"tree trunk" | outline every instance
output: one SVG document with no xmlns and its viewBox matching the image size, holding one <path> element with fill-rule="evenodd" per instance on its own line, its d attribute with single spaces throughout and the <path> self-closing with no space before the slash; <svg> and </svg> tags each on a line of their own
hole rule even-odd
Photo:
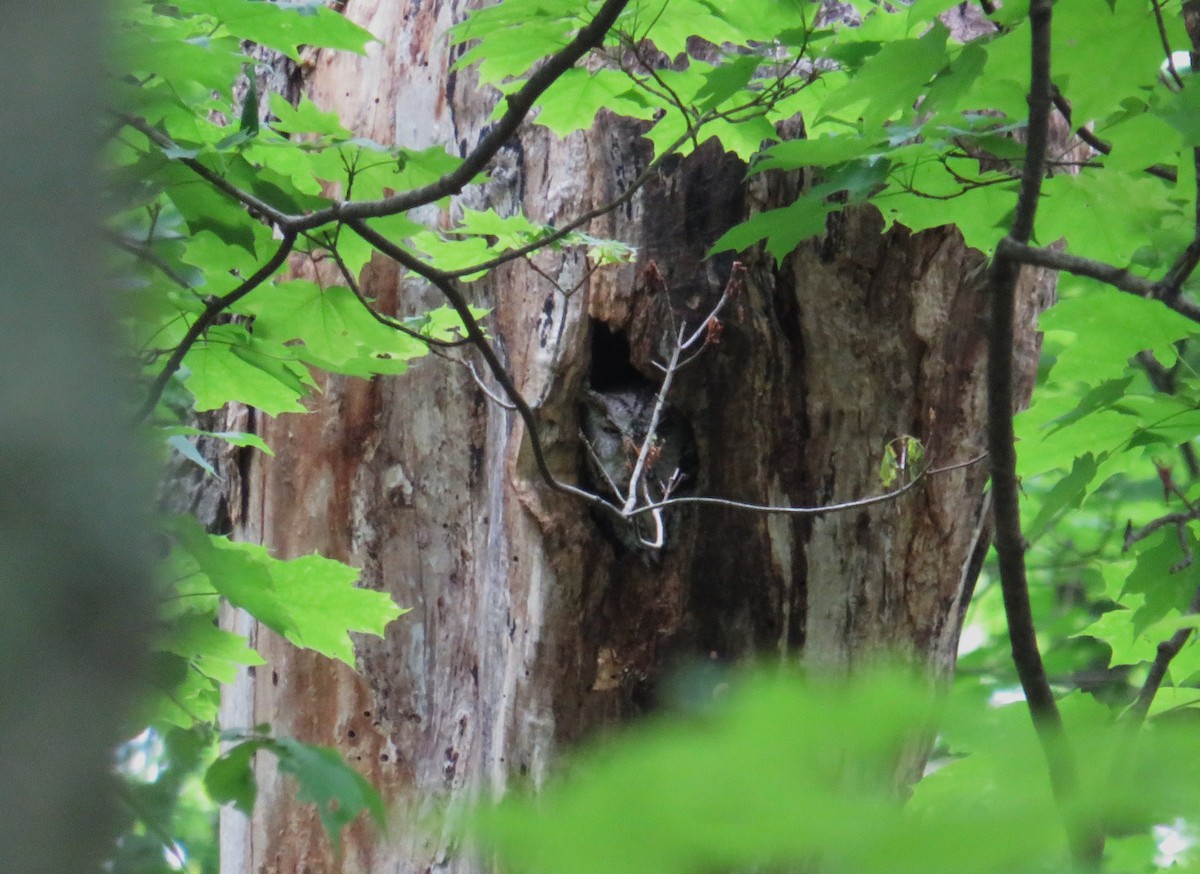
<svg viewBox="0 0 1200 874">
<path fill-rule="evenodd" d="M 597 727 L 645 712 L 664 696 L 664 675 L 690 659 L 798 658 L 841 670 L 895 651 L 945 677 L 952 668 L 964 608 L 988 542 L 984 462 L 932 475 L 893 502 L 818 516 L 769 515 L 719 507 L 691 507 L 670 518 L 669 545 L 659 553 L 634 548 L 609 521 L 539 481 L 520 419 L 490 402 L 463 367 L 430 357 L 401 377 L 371 381 L 327 380 L 311 414 L 254 423 L 278 455 L 249 462 L 233 517 L 240 537 L 265 543 L 281 558 L 319 551 L 363 567 L 362 585 L 383 589 L 413 611 L 360 647 L 360 674 L 250 628 L 269 663 L 228 693 L 223 720 L 228 727 L 270 722 L 277 733 L 338 747 L 381 789 L 394 811 L 393 831 L 385 840 L 356 825 L 335 861 L 316 819 L 266 760 L 258 763 L 260 796 L 252 823 L 227 813 L 222 822 L 223 872 L 472 872 L 486 870 L 449 835 L 419 828 L 422 815 L 500 793 L 513 783 L 540 785 L 561 751 Z M 950 230 L 883 232 L 878 212 L 863 208 L 830 218 L 825 236 L 804 244 L 777 268 L 759 254 L 749 258 L 747 290 L 726 312 L 721 340 L 680 376 L 670 403 L 696 443 L 692 492 L 779 505 L 824 505 L 879 494 L 883 447 L 904 434 L 921 439 L 935 468 L 978 457 L 984 451 L 983 259 Z M 741 163 L 707 146 L 657 177 L 628 204 L 589 229 L 638 246 L 638 265 L 600 270 L 567 297 L 521 262 L 501 269 L 468 288 L 475 304 L 494 308 L 488 322 L 497 347 L 538 416 L 552 466 L 565 481 L 586 482 L 588 462 L 580 434 L 585 394 L 654 390 L 651 356 L 671 313 L 694 321 L 719 299 L 733 258 L 702 259 L 717 235 L 755 211 L 796 196 L 796 179 L 778 176 L 747 190 Z M 371 57 L 320 56 L 307 83 L 315 99 L 364 136 L 417 148 L 446 142 L 463 152 L 477 140 L 495 99 L 466 72 L 451 73 L 443 33 L 467 4 L 359 1 L 347 10 L 384 43 Z M 488 186 L 463 198 L 469 205 L 560 221 L 611 198 L 645 166 L 648 155 L 634 127 L 611 118 L 564 141 L 531 129 L 506 148 Z M 442 304 L 434 290 L 376 260 L 368 285 L 387 304 L 408 315 Z M 1047 289 L 1032 281 L 1020 299 L 1018 365 L 1029 386 L 1037 363 L 1034 318 Z M 569 291 L 585 274 L 582 252 L 540 254 L 537 264 Z M 642 276 L 652 262 L 666 279 L 666 293 Z"/>
</svg>

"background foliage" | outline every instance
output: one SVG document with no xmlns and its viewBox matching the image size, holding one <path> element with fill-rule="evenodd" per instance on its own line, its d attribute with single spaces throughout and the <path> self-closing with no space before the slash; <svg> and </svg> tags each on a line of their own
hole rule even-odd
<svg viewBox="0 0 1200 874">
<path fill-rule="evenodd" d="M 689 712 L 584 756 L 537 805 L 516 800 L 480 817 L 481 834 L 519 871 L 681 872 L 816 862 L 831 870 L 1011 871 L 1070 865 L 1067 832 L 1083 823 L 1108 837 L 1104 859 L 1111 870 L 1144 871 L 1192 856 L 1163 856 L 1163 840 L 1192 834 L 1199 817 L 1194 722 L 1200 699 L 1194 550 L 1200 420 L 1193 287 L 1200 87 L 1163 59 L 1191 46 L 1179 1 L 1077 0 L 1056 4 L 1050 54 L 1056 113 L 1087 142 L 1048 156 L 1032 243 L 1088 261 L 1065 262 L 1059 302 L 1042 317 L 1045 357 L 1032 407 L 1018 417 L 1023 527 L 1040 643 L 1081 774 L 1077 792 L 1054 799 L 1010 662 L 996 574 L 984 572 L 967 625 L 958 681 L 944 700 L 910 677 L 884 673 L 841 685 L 763 676 L 727 696 L 723 678 L 688 698 Z M 625 246 L 515 217 L 449 207 L 448 194 L 484 177 L 468 160 L 439 148 L 417 151 L 363 139 L 307 100 L 260 93 L 248 42 L 302 63 L 306 47 L 363 52 L 372 36 L 320 3 L 244 0 L 121 3 L 110 79 L 111 267 L 121 291 L 125 348 L 145 374 L 136 414 L 173 451 L 216 473 L 195 445 L 201 435 L 270 452 L 253 433 L 201 432 L 192 414 L 239 402 L 271 416 L 299 412 L 319 384 L 312 372 L 391 378 L 438 344 L 475 340 L 484 314 L 453 300 L 437 311 L 383 314 L 359 287 L 360 273 L 377 248 L 426 278 L 476 278 L 503 261 L 549 245 L 586 247 L 594 267 L 633 256 Z M 459 62 L 500 92 L 498 126 L 530 95 L 536 122 L 563 136 L 591 126 L 601 110 L 643 121 L 654 168 L 712 138 L 748 163 L 748 176 L 804 172 L 805 192 L 793 204 L 753 215 L 718 241 L 713 252 L 762 245 L 777 261 L 824 228 L 831 212 L 866 203 L 913 231 L 953 223 L 971 245 L 993 256 L 1017 210 L 1027 121 L 1032 28 L 1029 2 L 982 3 L 980 35 L 959 39 L 939 17 L 958 3 L 926 0 L 896 6 L 856 0 L 837 18 L 802 0 L 628 2 L 586 65 L 570 66 L 545 88 L 538 78 L 608 3 L 507 0 L 473 13 L 450 36 L 467 47 Z M 148 729 L 121 751 L 131 822 L 114 860 L 115 871 L 214 870 L 204 800 L 253 805 L 252 755 L 273 752 L 324 812 L 331 836 L 364 808 L 382 819 L 379 798 L 320 750 L 230 725 L 236 744 L 213 762 L 219 685 L 261 659 L 244 641 L 214 625 L 222 598 L 293 641 L 353 665 L 349 632 L 378 633 L 402 612 L 383 595 L 354 587 L 355 571 L 315 555 L 279 562 L 259 547 L 227 541 L 185 517 L 167 521 L 155 685 L 141 717 Z M 938 766 L 900 807 L 892 773 L 906 751 L 935 736 Z M 1151 666 L 1173 639 L 1179 650 L 1155 686 Z M 800 115 L 805 136 L 785 140 L 777 132 Z M 338 204 L 371 201 L 356 213 Z"/>
</svg>

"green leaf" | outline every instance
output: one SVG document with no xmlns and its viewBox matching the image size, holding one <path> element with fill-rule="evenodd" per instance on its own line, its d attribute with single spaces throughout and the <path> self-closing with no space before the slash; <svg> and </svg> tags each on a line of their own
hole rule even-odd
<svg viewBox="0 0 1200 874">
<path fill-rule="evenodd" d="M 290 738 L 251 737 L 234 746 L 212 764 L 205 775 L 205 787 L 213 799 L 223 804 L 229 803 L 248 816 L 252 811 L 257 797 L 257 785 L 253 769 L 253 757 L 259 750 L 270 752 L 278 758 L 279 769 L 297 779 L 299 800 L 315 804 L 319 817 L 336 852 L 340 852 L 341 832 L 366 810 L 380 828 L 386 825 L 386 809 L 380 796 L 365 778 L 347 764 L 335 750 L 303 743 Z"/>
<path fill-rule="evenodd" d="M 1087 493 L 1087 488 L 1097 473 L 1097 464 L 1091 453 L 1089 452 L 1075 458 L 1071 471 L 1068 475 L 1060 479 L 1042 499 L 1040 508 L 1034 521 L 1026 528 L 1025 535 L 1029 541 L 1034 541 L 1044 535 L 1063 513 L 1079 507 Z"/>
<path fill-rule="evenodd" d="M 349 631 L 382 636 L 385 626 L 404 612 L 384 593 L 354 587 L 359 571 L 338 562 L 315 555 L 284 561 L 271 558 L 264 547 L 205 534 L 196 522 L 182 517 L 171 526 L 176 539 L 218 593 L 297 645 L 309 648 L 354 667 L 355 657 Z"/>
<path fill-rule="evenodd" d="M 751 80 L 761 65 L 762 59 L 752 54 L 748 55 L 735 56 L 724 63 L 703 71 L 703 82 L 695 96 L 696 108 L 702 112 L 714 109 L 740 93 Z"/>
<path fill-rule="evenodd" d="M 1172 614 L 1184 613 L 1195 588 L 1194 580 L 1190 574 L 1180 574 L 1185 556 L 1179 542 L 1179 537 L 1170 525 L 1162 530 L 1137 544 L 1136 564 L 1126 580 L 1122 595 L 1122 600 L 1131 595 L 1143 596 L 1144 601 L 1132 616 L 1131 624 L 1134 632 L 1140 635 L 1149 627 Z M 1188 533 L 1188 548 L 1194 553 L 1197 547 L 1194 537 Z"/>
<path fill-rule="evenodd" d="M 210 463 L 198 450 L 193 443 L 180 434 L 166 438 L 169 446 L 212 476 L 217 477 L 218 473 Z"/>
<path fill-rule="evenodd" d="M 921 87 L 946 66 L 949 60 L 946 44 L 949 32 L 939 21 L 920 39 L 905 39 L 889 43 L 865 63 L 847 85 L 829 97 L 822 108 L 823 115 L 831 115 L 850 110 L 853 118 L 861 118 L 864 129 L 873 130 L 899 112 L 906 112 L 911 106 Z"/>
<path fill-rule="evenodd" d="M 382 355 L 402 361 L 426 354 L 427 348 L 418 341 L 381 324 L 373 318 L 349 288 L 338 286 L 323 288 L 308 280 L 295 279 L 279 283 L 267 294 L 248 299 L 241 311 L 254 315 L 255 337 L 282 345 L 296 340 L 332 370 L 353 360 Z"/>
<path fill-rule="evenodd" d="M 767 250 L 777 263 L 793 251 L 801 241 L 824 232 L 826 216 L 835 209 L 820 197 L 800 197 L 790 206 L 759 213 L 722 235 L 710 249 L 709 255 L 728 250 L 743 251 L 763 239 L 767 240 Z"/>
<path fill-rule="evenodd" d="M 1158 238 L 1162 225 L 1177 221 L 1178 207 L 1171 201 L 1171 192 L 1166 183 L 1147 174 L 1100 173 L 1086 172 L 1077 176 L 1063 173 L 1045 181 L 1039 206 L 1037 234 L 1039 242 L 1046 244 L 1066 238 L 1070 253 L 1122 266 L 1131 265 L 1139 249 Z"/>
<path fill-rule="evenodd" d="M 173 0 L 174 5 L 187 13 L 211 15 L 239 39 L 249 40 L 283 53 L 294 60 L 299 60 L 299 47 L 306 44 L 364 54 L 368 43 L 375 39 L 369 32 L 318 2 L 299 2 L 251 0 Z"/>
<path fill-rule="evenodd" d="M 219 757 L 207 770 L 204 777 L 205 789 L 214 801 L 221 805 L 230 804 L 246 816 L 251 816 L 257 797 L 257 782 L 252 768 L 253 756 L 263 744 L 255 739 L 235 745 Z"/>
<path fill-rule="evenodd" d="M 589 128 L 593 123 L 597 112 L 603 109 L 631 118 L 651 119 L 655 113 L 655 108 L 621 71 L 608 69 L 589 71 L 579 67 L 567 71 L 541 98 L 535 122 L 548 128 L 561 138 L 575 131 Z"/>
<path fill-rule="evenodd" d="M 255 666 L 267 663 L 258 653 L 247 645 L 245 637 L 217 628 L 214 617 L 205 613 L 188 613 L 172 623 L 168 631 L 159 641 L 158 648 L 187 659 L 190 665 L 210 679 L 220 683 L 232 683 L 236 677 L 239 666 Z"/>
<path fill-rule="evenodd" d="M 450 29 L 452 42 L 460 43 L 478 40 L 476 44 L 463 53 L 455 64 L 455 69 L 461 69 L 477 63 L 481 83 L 494 83 L 522 75 L 539 60 L 565 46 L 585 20 L 578 3 L 567 0 L 510 0 L 504 3 L 477 9 L 463 22 Z"/>
<path fill-rule="evenodd" d="M 882 141 L 853 134 L 823 136 L 815 139 L 794 140 L 770 146 L 752 166 L 751 173 L 758 173 L 774 169 L 789 170 L 812 166 L 827 167 L 879 151 L 885 145 Z"/>
<path fill-rule="evenodd" d="M 188 426 L 174 425 L 161 428 L 164 434 L 183 437 L 190 436 L 204 436 L 216 439 L 237 447 L 250 447 L 258 449 L 268 455 L 275 455 L 267 443 L 258 435 L 246 432 L 225 431 L 215 432 Z"/>
<path fill-rule="evenodd" d="M 386 593 L 353 587 L 360 571 L 314 554 L 282 562 L 272 562 L 271 575 L 281 605 L 285 607 L 291 632 L 287 635 L 293 642 L 354 666 L 354 650 L 347 631 L 383 636 L 386 625 L 409 610 L 398 608 Z"/>
<path fill-rule="evenodd" d="M 259 101 L 256 78 L 252 73 L 248 78 L 248 86 L 244 101 L 239 124 L 239 131 L 249 136 L 257 135 L 260 127 L 259 112 Z"/>
<path fill-rule="evenodd" d="M 364 777 L 344 762 L 336 750 L 301 743 L 288 737 L 276 740 L 271 749 L 278 755 L 281 770 L 294 776 L 299 784 L 298 799 L 315 804 L 319 816 L 336 850 L 339 846 L 342 829 L 355 821 L 363 811 L 368 812 L 379 827 L 386 825 L 386 809 L 379 795 Z"/>
<path fill-rule="evenodd" d="M 294 106 L 280 94 L 272 93 L 269 96 L 270 113 L 273 118 L 269 126 L 274 130 L 287 134 L 308 134 L 321 135 L 337 139 L 349 140 L 352 136 L 351 132 L 343 126 L 337 114 L 320 110 L 314 102 L 306 96 L 302 96 L 298 103 Z M 289 151 L 300 152 L 300 149 L 293 148 Z"/>
<path fill-rule="evenodd" d="M 183 359 L 188 372 L 184 382 L 195 398 L 195 408 L 200 411 L 218 408 L 231 400 L 255 407 L 272 416 L 287 412 L 306 412 L 300 401 L 316 384 L 304 368 L 295 362 L 295 355 L 284 346 L 251 337 L 240 325 L 221 325 L 210 329 L 206 338 L 198 343 Z"/>
<path fill-rule="evenodd" d="M 1163 99 L 1158 110 L 1158 116 L 1177 132 L 1182 138 L 1182 144 L 1189 146 L 1200 145 L 1200 89 L 1192 87 L 1180 90 Z M 1167 139 L 1166 144 L 1175 145 L 1175 141 Z"/>
<path fill-rule="evenodd" d="M 1164 52 L 1152 12 L 1145 4 L 1123 0 L 1115 5 L 1102 0 L 1077 0 L 1056 10 L 1052 47 L 1056 83 L 1072 105 L 1072 124 L 1081 125 L 1106 115 L 1127 95 L 1138 95 L 1155 84 Z M 1166 21 L 1178 16 L 1163 16 Z"/>
<path fill-rule="evenodd" d="M 1105 288 L 1097 288 L 1084 295 L 1058 302 L 1040 317 L 1039 324 L 1043 330 L 1073 335 L 1073 340 L 1060 353 L 1051 374 L 1059 382 L 1081 381 L 1091 385 L 1124 373 L 1129 360 L 1142 350 L 1155 350 L 1162 358 L 1165 366 L 1170 367 L 1174 359 L 1173 343 L 1192 334 L 1194 326 L 1191 321 L 1160 303 Z"/>
</svg>

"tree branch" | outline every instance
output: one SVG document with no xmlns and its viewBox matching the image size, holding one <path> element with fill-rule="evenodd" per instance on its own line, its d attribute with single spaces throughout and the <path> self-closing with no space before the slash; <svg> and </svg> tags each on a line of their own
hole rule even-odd
<svg viewBox="0 0 1200 874">
<path fill-rule="evenodd" d="M 1180 628 L 1168 639 L 1159 643 L 1156 649 L 1156 656 L 1136 699 L 1121 716 L 1134 728 L 1144 722 L 1150 707 L 1165 677 L 1171 661 L 1177 656 L 1194 632 L 1194 628 Z M 1200 590 L 1198 588 L 1186 610 L 1187 615 L 1193 615 L 1200 612 Z"/>
<path fill-rule="evenodd" d="M 524 422 L 537 469 L 545 482 L 555 491 L 576 496 L 595 506 L 601 506 L 613 511 L 618 509 L 601 497 L 572 485 L 560 481 L 550 470 L 540 438 L 535 415 L 520 392 L 472 313 L 466 299 L 455 285 L 452 277 L 422 261 L 376 232 L 360 220 L 353 219 L 346 222 L 347 226 L 382 253 L 396 261 L 415 274 L 419 275 L 438 288 L 460 317 L 469 338 L 481 354 L 492 373 Z"/>
<path fill-rule="evenodd" d="M 189 291 L 196 291 L 190 282 L 176 270 L 149 245 L 141 242 L 129 239 L 121 234 L 108 230 L 105 235 L 114 245 L 155 268 L 177 285 Z"/>
<path fill-rule="evenodd" d="M 987 456 L 986 452 L 972 458 L 936 468 L 927 468 L 918 472 L 905 484 L 882 494 L 837 503 L 813 506 L 771 505 L 710 496 L 688 496 L 666 499 L 641 505 L 627 515 L 631 517 L 643 513 L 674 506 L 689 504 L 710 505 L 770 514 L 813 516 L 862 508 L 891 501 L 912 490 L 924 478 L 969 466 L 983 461 Z"/>
<path fill-rule="evenodd" d="M 607 0 L 591 21 L 578 32 L 570 42 L 535 71 L 518 91 L 506 98 L 508 109 L 457 167 L 434 182 L 390 197 L 369 201 L 335 203 L 324 209 L 305 215 L 289 215 L 232 184 L 194 158 L 178 157 L 180 161 L 218 189 L 256 211 L 280 229 L 298 233 L 340 220 L 346 221 L 395 215 L 458 193 L 488 165 L 500 149 L 514 134 L 538 98 L 565 72 L 590 50 L 599 44 L 630 0 Z M 179 148 L 171 138 L 139 118 L 123 115 L 120 119 L 163 148 Z"/>
<path fill-rule="evenodd" d="M 285 232 L 278 248 L 272 257 L 257 271 L 232 291 L 221 297 L 209 299 L 203 312 L 189 328 L 184 337 L 174 349 L 148 390 L 146 399 L 135 415 L 134 422 L 142 422 L 153 413 L 171 376 L 178 370 L 184 358 L 204 331 L 213 324 L 218 315 L 251 292 L 274 274 L 282 265 L 294 247 L 296 236 L 295 232 Z"/>
<path fill-rule="evenodd" d="M 262 216 L 283 230 L 290 224 L 291 217 L 255 196 L 239 188 L 195 158 L 180 156 L 178 160 L 214 187 Z M 184 151 L 171 137 L 155 128 L 142 119 L 123 114 L 120 119 L 127 125 L 140 132 L 157 145 L 165 149 Z"/>
<path fill-rule="evenodd" d="M 371 318 L 385 327 L 397 331 L 423 343 L 428 347 L 454 348 L 469 343 L 469 339 L 443 340 L 427 336 L 405 325 L 397 319 L 388 316 L 375 309 L 370 303 L 350 270 L 335 247 L 322 243 L 318 243 L 327 248 L 348 288 Z"/>
<path fill-rule="evenodd" d="M 1001 256 L 1008 260 L 1063 271 L 1079 276 L 1095 279 L 1136 296 L 1160 301 L 1173 310 L 1193 321 L 1200 323 L 1200 306 L 1180 295 L 1172 295 L 1167 292 L 1166 280 L 1156 283 L 1130 273 L 1127 269 L 1049 249 L 1032 247 L 1006 236 L 998 245 L 996 255 L 998 260 Z"/>
<path fill-rule="evenodd" d="M 630 0 L 607 0 L 591 21 L 578 32 L 570 42 L 535 71 L 518 91 L 506 98 L 508 106 L 503 115 L 455 169 L 428 185 L 380 200 L 340 203 L 306 216 L 285 218 L 284 225 L 298 231 L 317 227 L 335 220 L 351 221 L 398 214 L 460 192 L 479 172 L 483 171 L 503 145 L 513 136 L 538 98 L 564 73 L 589 51 L 599 45 Z"/>
<path fill-rule="evenodd" d="M 1007 241 L 1024 246 L 1032 236 L 1047 152 L 1052 86 L 1050 75 L 1051 35 L 1051 0 L 1031 0 L 1029 15 L 1031 27 L 1031 61 L 1027 145 L 1016 211 L 1008 237 L 999 245 L 990 270 L 991 317 L 989 326 L 987 435 L 991 461 L 995 544 L 1013 659 L 1047 763 L 1052 790 L 1063 814 L 1073 855 L 1082 862 L 1097 863 L 1103 854 L 1103 834 L 1090 823 L 1079 822 L 1069 809 L 1079 789 L 1076 765 L 1041 658 L 1030 604 L 1024 552 L 1026 545 L 1021 532 L 1013 414 L 1015 405 L 1013 385 L 1014 305 L 1020 266 Z"/>
<path fill-rule="evenodd" d="M 1095 133 L 1083 126 L 1073 128 L 1073 132 L 1085 143 L 1094 150 L 1103 155 L 1110 155 L 1112 151 L 1112 146 L 1098 137 Z M 1069 102 L 1057 87 L 1053 85 L 1052 98 L 1054 104 L 1068 125 L 1072 125 L 1072 110 Z M 1177 181 L 1177 174 L 1174 168 L 1158 164 L 1144 168 L 1144 172 L 1161 179 L 1173 183 Z"/>
</svg>

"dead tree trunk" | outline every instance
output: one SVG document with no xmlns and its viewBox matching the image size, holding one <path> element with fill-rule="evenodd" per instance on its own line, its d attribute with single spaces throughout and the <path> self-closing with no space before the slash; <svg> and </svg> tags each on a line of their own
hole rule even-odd
<svg viewBox="0 0 1200 874">
<path fill-rule="evenodd" d="M 464 369 L 431 357 L 400 377 L 372 382 L 329 380 L 311 415 L 254 423 L 278 454 L 249 464 L 234 519 L 241 537 L 265 543 L 281 558 L 319 551 L 363 567 L 363 584 L 385 590 L 414 611 L 393 624 L 385 641 L 362 644 L 360 675 L 253 629 L 269 663 L 228 694 L 223 720 L 229 726 L 270 722 L 278 733 L 338 747 L 380 787 L 394 809 L 395 831 L 385 843 L 364 830 L 347 836 L 344 859 L 334 861 L 316 820 L 264 761 L 259 763 L 260 799 L 254 821 L 222 820 L 224 872 L 472 872 L 485 870 L 448 837 L 414 827 L 422 813 L 504 791 L 513 782 L 540 784 L 561 750 L 594 728 L 652 708 L 665 672 L 686 658 L 799 657 L 845 669 L 885 651 L 898 651 L 944 675 L 952 666 L 963 612 L 988 538 L 982 462 L 930 477 L 895 501 L 846 513 L 798 517 L 694 506 L 671 519 L 670 544 L 656 556 L 632 548 L 586 506 L 547 489 L 536 476 L 520 420 L 490 402 Z M 721 342 L 681 376 L 670 403 L 695 437 L 694 493 L 778 504 L 821 505 L 877 494 L 882 448 L 903 434 L 923 440 L 935 467 L 975 458 L 983 451 L 984 367 L 982 260 L 951 230 L 882 233 L 878 213 L 859 209 L 831 219 L 825 236 L 802 245 L 779 269 L 758 255 L 748 263 L 748 289 L 728 313 Z M 715 237 L 750 213 L 796 195 L 795 180 L 779 178 L 748 192 L 740 163 L 708 147 L 655 178 L 633 201 L 589 229 L 639 247 L 639 265 L 600 272 L 568 298 L 524 264 L 509 265 L 469 288 L 475 303 L 494 308 L 489 324 L 503 358 L 539 417 L 553 467 L 566 482 L 585 479 L 588 459 L 579 435 L 586 390 L 612 393 L 654 386 L 649 357 L 664 325 L 664 295 L 678 315 L 712 306 L 728 277 L 733 259 L 702 260 Z M 435 4 L 359 0 L 347 12 L 381 38 L 384 48 L 367 58 L 319 57 L 308 84 L 315 99 L 364 136 L 416 147 L 448 142 L 463 152 L 476 141 L 494 100 L 465 73 L 447 73 L 451 58 L 440 34 L 464 13 L 464 0 Z M 548 222 L 610 200 L 644 167 L 647 156 L 632 126 L 609 120 L 564 142 L 532 129 L 506 147 L 492 182 L 472 200 Z M 376 261 L 373 291 L 406 315 L 441 304 L 434 290 Z M 1030 381 L 1037 361 L 1033 321 L 1040 295 L 1031 283 L 1020 319 L 1019 361 Z M 545 253 L 537 264 L 569 290 L 584 274 L 582 255 Z M 668 289 L 654 293 L 638 274 L 654 261 Z"/>
</svg>

